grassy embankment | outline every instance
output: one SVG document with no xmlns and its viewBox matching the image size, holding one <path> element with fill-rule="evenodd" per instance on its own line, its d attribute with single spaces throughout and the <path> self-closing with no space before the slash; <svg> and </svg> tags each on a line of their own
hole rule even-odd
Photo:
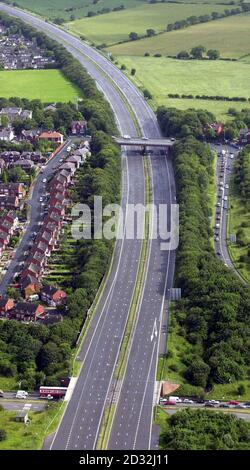
<svg viewBox="0 0 250 470">
<path fill-rule="evenodd" d="M 29 412 L 30 425 L 26 425 L 23 423 L 19 423 L 15 421 L 16 411 L 0 411 L 0 429 L 4 429 L 7 434 L 7 439 L 1 442 L 0 443 L 0 450 L 37 450 L 42 447 L 44 438 L 49 434 L 55 431 L 58 425 L 62 411 L 66 405 L 63 401 L 59 403 L 50 403 L 45 411 L 41 412 Z"/>
</svg>

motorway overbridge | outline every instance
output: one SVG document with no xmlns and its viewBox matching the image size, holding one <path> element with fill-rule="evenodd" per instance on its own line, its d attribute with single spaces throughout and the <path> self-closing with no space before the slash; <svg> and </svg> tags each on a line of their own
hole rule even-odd
<svg viewBox="0 0 250 470">
<path fill-rule="evenodd" d="M 124 146 L 131 149 L 136 149 L 138 148 L 144 152 L 152 150 L 162 150 L 167 152 L 165 153 L 168 153 L 175 143 L 175 139 L 151 138 L 141 138 L 135 137 L 137 138 L 127 137 L 113 137 L 113 138 L 118 145 L 122 147 Z"/>
</svg>

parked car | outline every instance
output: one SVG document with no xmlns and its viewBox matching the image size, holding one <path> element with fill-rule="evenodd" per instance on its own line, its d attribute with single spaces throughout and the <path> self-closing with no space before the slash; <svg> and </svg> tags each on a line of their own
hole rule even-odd
<svg viewBox="0 0 250 470">
<path fill-rule="evenodd" d="M 0 397 L 3 398 L 4 397 L 4 393 L 1 389 L 0 391 Z"/>
<path fill-rule="evenodd" d="M 207 402 L 205 403 L 205 407 L 215 408 L 217 405 L 213 403 Z"/>
<path fill-rule="evenodd" d="M 171 405 L 176 405 L 176 402 L 174 401 L 167 400 L 167 401 L 162 404 L 164 405 L 168 405 L 166 406 L 170 405 L 173 406 Z"/>
<path fill-rule="evenodd" d="M 222 403 L 218 406 L 221 408 L 230 408 L 230 405 L 226 403 Z"/>
<path fill-rule="evenodd" d="M 230 405 L 239 405 L 240 403 L 238 401 L 232 400 L 227 403 Z"/>
<path fill-rule="evenodd" d="M 193 400 L 185 398 L 184 400 L 183 398 L 183 403 L 188 404 L 192 404 L 195 402 Z"/>
</svg>

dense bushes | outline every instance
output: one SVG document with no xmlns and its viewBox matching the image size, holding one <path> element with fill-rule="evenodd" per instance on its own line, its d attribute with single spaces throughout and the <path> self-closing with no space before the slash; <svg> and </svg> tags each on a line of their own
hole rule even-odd
<svg viewBox="0 0 250 470">
<path fill-rule="evenodd" d="M 250 424 L 232 415 L 219 412 L 215 413 L 207 410 L 195 410 L 187 409 L 183 411 L 180 411 L 168 418 L 161 438 L 161 446 L 163 449 L 182 450 L 246 450 L 250 448 Z"/>
<path fill-rule="evenodd" d="M 159 120 L 162 129 L 166 135 L 183 136 L 183 127 L 187 127 L 186 136 L 175 145 L 173 157 L 177 188 L 177 199 L 180 206 L 180 241 L 177 253 L 176 278 L 176 283 L 182 290 L 183 300 L 178 303 L 176 311 L 178 323 L 192 347 L 192 353 L 189 357 L 183 358 L 186 368 L 186 377 L 192 384 L 210 387 L 215 383 L 227 383 L 244 378 L 249 360 L 249 344 L 250 322 L 249 316 L 250 300 L 250 292 L 217 258 L 211 246 L 210 240 L 211 232 L 209 219 L 211 209 L 208 202 L 208 185 L 213 173 L 212 167 L 213 157 L 209 147 L 195 138 L 200 138 L 201 121 L 206 115 L 199 111 L 185 112 L 161 108 L 157 111 Z M 211 117 L 209 112 L 207 118 Z"/>
</svg>

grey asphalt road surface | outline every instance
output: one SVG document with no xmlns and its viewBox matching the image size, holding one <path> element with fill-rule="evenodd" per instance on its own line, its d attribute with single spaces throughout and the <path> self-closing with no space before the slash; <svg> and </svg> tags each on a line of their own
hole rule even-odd
<svg viewBox="0 0 250 470">
<path fill-rule="evenodd" d="M 215 238 L 214 243 L 216 254 L 229 269 L 233 270 L 238 277 L 242 280 L 230 257 L 228 249 L 228 228 L 229 206 L 229 200 L 230 186 L 234 163 L 238 153 L 238 150 L 234 147 L 230 145 L 219 145 L 212 148 L 218 153 L 225 149 L 226 155 L 217 157 L 216 174 L 216 184 L 217 196 L 216 203 L 221 205 L 216 207 L 216 219 L 215 223 L 220 225 L 219 228 L 215 228 Z M 233 159 L 230 155 L 234 155 Z"/>
<path fill-rule="evenodd" d="M 169 290 L 172 284 L 174 269 L 174 252 L 160 250 L 161 239 L 151 240 L 150 253 L 145 286 L 139 309 L 126 371 L 122 384 L 109 442 L 109 449 L 147 449 L 152 448 L 151 441 L 152 409 L 155 381 L 155 373 L 157 365 L 159 336 L 161 331 L 161 324 L 163 312 L 166 316 L 168 306 Z M 170 204 L 175 190 L 173 176 L 170 172 L 165 156 L 151 156 L 153 192 L 155 205 Z"/>
<path fill-rule="evenodd" d="M 30 411 L 43 411 L 47 405 L 47 403 L 45 402 L 39 402 L 35 403 L 24 400 L 15 401 L 5 400 L 0 399 L 0 404 L 5 410 L 14 411 L 22 410 L 23 409 L 25 405 L 30 405 Z"/>
<path fill-rule="evenodd" d="M 128 314 L 137 272 L 141 244 L 141 240 L 127 240 L 117 242 L 112 269 L 105 289 L 80 354 L 83 366 L 74 391 L 52 444 L 51 449 L 93 449 L 96 445 L 102 417 L 112 385 L 114 372 Z M 64 31 L 25 12 L 1 5 L 0 8 L 15 14 L 60 42 L 85 66 L 109 101 L 114 111 L 121 133 L 137 137 L 137 131 L 132 118 L 124 102 L 123 94 L 136 115 L 143 135 L 149 138 L 159 138 L 161 135 L 155 115 L 139 92 L 131 83 L 115 66 L 96 51 Z M 134 437 L 135 447 L 148 448 L 151 444 L 151 418 L 159 334 L 159 324 L 161 315 L 167 316 L 167 292 L 171 285 L 174 265 L 174 254 L 160 251 L 160 243 L 158 239 L 152 242 L 146 278 L 147 291 L 151 285 L 150 296 L 146 295 L 146 288 L 141 300 L 147 311 L 142 325 L 145 333 L 152 329 L 152 320 L 156 325 L 157 333 L 148 347 L 143 349 L 140 341 L 140 348 L 135 357 L 130 351 L 128 371 L 132 364 L 138 371 L 142 363 L 140 392 L 145 391 L 143 403 L 136 402 L 136 415 L 139 420 L 139 425 L 133 418 L 130 431 Z M 138 203 L 144 201 L 143 162 L 141 155 L 129 155 L 125 153 L 122 157 L 123 171 L 123 209 L 127 202 Z M 155 201 L 161 200 L 170 201 L 174 193 L 172 166 L 168 159 L 152 158 L 153 194 Z M 127 430 L 131 420 L 130 413 L 123 422 Z M 166 175 L 168 169 L 171 180 L 161 178 L 161 172 Z M 141 319 L 144 313 L 141 306 L 139 313 Z M 134 334 L 139 339 L 139 326 Z M 123 390 L 127 389 L 125 384 Z M 133 393 L 131 399 L 135 398 Z"/>
<path fill-rule="evenodd" d="M 43 178 L 49 179 L 61 164 L 60 159 L 64 158 L 67 154 L 66 149 L 67 145 L 54 157 L 48 162 L 43 171 L 43 173 L 40 173 L 37 178 L 34 185 L 32 195 L 28 202 L 30 207 L 29 222 L 21 241 L 17 247 L 14 256 L 11 260 L 6 272 L 1 281 L 0 286 L 0 295 L 4 294 L 7 288 L 13 281 L 16 275 L 20 273 L 22 269 L 22 264 L 27 256 L 33 239 L 33 234 L 39 230 L 39 225 L 42 221 L 44 217 L 43 207 L 40 201 L 40 197 L 45 197 L 45 183 L 43 183 Z"/>
</svg>

